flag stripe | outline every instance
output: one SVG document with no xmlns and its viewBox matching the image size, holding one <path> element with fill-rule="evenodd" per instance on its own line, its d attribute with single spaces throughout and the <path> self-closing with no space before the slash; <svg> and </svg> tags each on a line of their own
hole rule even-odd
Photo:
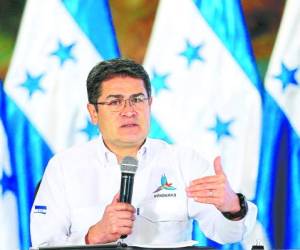
<svg viewBox="0 0 300 250">
<path fill-rule="evenodd" d="M 82 0 L 74 0 L 70 1 L 64 0 L 62 2 L 68 11 L 82 30 L 90 40 L 103 59 L 110 59 L 120 55 L 120 54 L 116 38 L 110 11 L 109 5 L 107 0 L 88 0 L 90 1 Z"/>
<path fill-rule="evenodd" d="M 237 63 L 240 65 L 251 81 L 261 94 L 262 87 L 262 83 L 257 72 L 257 68 L 250 41 L 251 41 L 248 33 L 246 29 L 245 30 L 246 25 L 240 1 L 238 0 L 222 1 L 221 5 L 219 0 L 213 1 L 193 0 L 196 6 L 208 24 L 224 44 L 233 57 L 235 58 Z M 230 14 L 227 10 L 231 10 Z M 246 52 L 247 56 L 244 56 Z"/>
<path fill-rule="evenodd" d="M 264 113 L 262 127 L 263 132 L 261 146 L 260 165 L 259 174 L 257 180 L 256 196 L 255 201 L 258 207 L 258 219 L 261 223 L 268 234 L 271 245 L 275 246 L 274 245 L 273 225 L 274 225 L 273 217 L 271 216 L 274 205 L 274 199 L 275 181 L 272 180 L 276 178 L 276 169 L 277 159 L 273 156 L 278 154 L 273 151 L 277 149 L 281 142 L 280 137 L 281 126 L 283 119 L 284 115 L 281 110 L 276 104 L 273 98 L 267 93 L 265 93 L 264 98 Z M 271 124 L 272 128 L 269 128 Z"/>
<path fill-rule="evenodd" d="M 259 209 L 258 218 L 268 235 L 271 246 L 276 247 L 275 231 L 281 231 L 285 230 L 283 237 L 285 242 L 277 242 L 283 244 L 284 248 L 294 248 L 300 246 L 300 240 L 299 236 L 300 228 L 300 220 L 299 216 L 300 206 L 299 196 L 300 190 L 299 177 L 300 169 L 300 139 L 293 129 L 287 117 L 278 105 L 276 101 L 266 92 L 264 98 L 264 110 L 263 129 L 262 148 L 260 160 L 260 170 L 257 181 L 257 189 L 255 202 Z M 275 197 L 280 194 L 275 193 L 277 180 L 285 176 L 278 176 L 277 172 L 283 167 L 287 168 L 288 177 L 286 183 L 288 188 L 282 187 L 278 187 L 279 191 L 287 190 L 286 195 L 286 213 L 279 216 L 284 216 L 285 225 L 277 224 L 280 220 L 275 217 L 271 216 L 277 208 L 275 206 Z M 283 163 L 287 166 L 280 165 L 281 162 L 278 157 L 282 142 L 282 134 L 286 129 L 288 132 L 288 148 L 286 157 L 289 158 Z M 277 228 L 282 226 L 281 230 Z"/>
<path fill-rule="evenodd" d="M 300 9 L 300 2 L 297 0 L 287 0 L 284 12 L 271 58 L 265 80 L 265 86 L 266 90 L 264 104 L 264 126 L 260 170 L 260 174 L 257 185 L 257 198 L 259 215 L 259 219 L 264 226 L 270 240 L 272 248 L 285 248 L 292 249 L 300 247 L 300 220 L 299 216 L 300 210 L 300 184 L 299 180 L 300 164 L 300 155 L 299 148 L 300 140 L 299 135 L 300 121 L 299 117 L 300 89 L 300 80 L 299 76 L 300 64 L 298 53 L 300 46 L 299 38 L 300 30 L 300 23 L 299 19 Z M 275 212 L 280 212 L 277 217 L 269 216 L 277 213 Z M 279 237 L 282 241 L 278 240 L 278 233 L 280 233 Z"/>
<path fill-rule="evenodd" d="M 32 125 L 24 114 L 11 99 L 6 95 L 1 87 L 0 107 L 2 120 L 5 131 L 9 140 L 8 140 L 12 170 L 17 179 L 16 195 L 18 198 L 18 214 L 20 227 L 19 228 L 19 233 L 21 249 L 28 249 L 30 245 L 29 224 L 29 216 L 31 205 L 33 201 L 33 194 L 35 186 L 43 172 L 43 166 L 45 166 L 52 154 L 52 153 L 48 146 L 33 125 Z"/>
<path fill-rule="evenodd" d="M 288 179 L 288 184 L 289 182 L 287 193 L 287 211 L 286 216 L 287 220 L 286 227 L 287 229 L 285 233 L 285 248 L 296 248 L 300 247 L 300 218 L 299 214 L 300 210 L 300 154 L 300 138 L 292 128 L 290 125 L 291 136 L 290 134 L 290 144 L 291 146 L 289 152 L 290 160 L 289 158 Z"/>
</svg>

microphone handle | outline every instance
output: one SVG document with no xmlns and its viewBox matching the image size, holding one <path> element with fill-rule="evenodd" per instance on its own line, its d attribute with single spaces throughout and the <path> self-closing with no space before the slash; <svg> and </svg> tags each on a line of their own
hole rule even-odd
<svg viewBox="0 0 300 250">
<path fill-rule="evenodd" d="M 134 179 L 134 174 L 128 173 L 122 173 L 121 181 L 120 196 L 120 202 L 128 203 L 131 204 L 132 195 Z M 126 235 L 121 235 L 120 239 L 124 239 L 128 236 Z"/>
<path fill-rule="evenodd" d="M 120 202 L 128 203 L 131 204 L 132 195 L 133 189 L 134 178 L 134 174 L 128 173 L 122 173 L 121 181 L 120 196 Z"/>
</svg>

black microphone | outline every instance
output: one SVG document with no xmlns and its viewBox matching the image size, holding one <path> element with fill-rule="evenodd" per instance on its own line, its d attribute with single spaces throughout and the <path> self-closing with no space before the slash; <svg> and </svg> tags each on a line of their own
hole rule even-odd
<svg viewBox="0 0 300 250">
<path fill-rule="evenodd" d="M 120 197 L 120 202 L 128 203 L 131 204 L 134 180 L 134 176 L 137 169 L 138 162 L 135 158 L 130 156 L 125 156 L 127 157 L 124 157 L 121 163 L 121 178 Z M 123 239 L 127 237 L 127 235 L 121 235 L 121 239 Z"/>
<path fill-rule="evenodd" d="M 121 178 L 120 197 L 120 202 L 123 202 L 131 204 L 132 195 L 134 180 L 134 176 L 137 169 L 138 162 L 135 158 L 130 156 L 125 156 L 127 157 L 124 157 L 121 163 Z"/>
</svg>

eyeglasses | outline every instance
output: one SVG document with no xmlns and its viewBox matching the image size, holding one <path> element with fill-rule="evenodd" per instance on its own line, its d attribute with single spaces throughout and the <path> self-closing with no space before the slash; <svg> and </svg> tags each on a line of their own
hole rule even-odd
<svg viewBox="0 0 300 250">
<path fill-rule="evenodd" d="M 145 108 L 146 101 L 147 101 L 150 99 L 141 94 L 137 95 L 133 95 L 128 98 L 129 99 L 119 98 L 113 98 L 113 99 L 108 101 L 102 102 L 92 103 L 95 105 L 106 105 L 107 109 L 113 112 L 118 112 L 122 110 L 126 104 L 127 100 L 130 106 L 135 108 L 136 109 L 141 109 Z"/>
</svg>

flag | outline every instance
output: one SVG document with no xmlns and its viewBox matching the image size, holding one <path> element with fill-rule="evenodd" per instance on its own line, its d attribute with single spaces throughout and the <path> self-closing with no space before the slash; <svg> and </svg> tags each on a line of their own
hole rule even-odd
<svg viewBox="0 0 300 250">
<path fill-rule="evenodd" d="M 244 193 L 250 201 L 255 197 L 260 148 L 261 130 L 261 101 L 262 85 L 259 78 L 248 35 L 241 7 L 240 1 L 236 0 L 223 1 L 217 0 L 183 0 L 177 1 L 165 0 L 160 2 L 144 64 L 150 74 L 154 95 L 152 107 L 153 117 L 165 135 L 174 143 L 192 147 L 201 153 L 211 162 L 217 155 L 221 155 L 224 169 L 233 189 L 237 192 Z M 201 233 L 201 228 L 195 227 L 194 236 L 203 245 L 215 245 L 206 240 Z M 228 246 L 231 248 L 249 247 L 254 242 L 245 239 L 244 243 Z M 152 137 L 161 137 L 161 134 L 151 133 Z"/>
<path fill-rule="evenodd" d="M 86 111 L 87 97 L 85 84 L 88 72 L 97 63 L 102 60 L 118 57 L 119 53 L 111 18 L 108 1 L 89 0 L 61 0 L 28 0 L 26 5 L 11 64 L 5 80 L 4 89 L 1 93 L 1 109 L 0 132 L 1 137 L 0 180 L 0 215 L 5 223 L 1 223 L 0 248 L 8 250 L 13 249 L 28 249 L 30 245 L 29 224 L 29 215 L 35 188 L 42 176 L 45 167 L 50 157 L 55 153 L 76 143 L 88 140 L 98 133 L 97 128 L 93 126 Z"/>
<path fill-rule="evenodd" d="M 18 245 L 14 236 L 16 236 L 18 232 L 18 221 L 16 205 L 16 197 L 10 193 L 5 191 L 9 189 L 14 189 L 15 184 L 12 178 L 8 178 L 8 176 L 12 176 L 12 171 L 10 163 L 8 147 L 8 142 L 2 118 L 3 116 L 3 108 L 5 97 L 3 90 L 3 85 L 1 80 L 0 82 L 0 193 L 1 197 L 0 202 L 0 222 L 1 220 L 0 229 L 1 232 L 0 237 L 0 249 L 6 249 L 6 243 L 10 243 L 11 249 L 18 249 Z M 12 213 L 16 215 L 9 217 L 7 215 Z"/>
<path fill-rule="evenodd" d="M 299 38 L 300 34 L 300 2 L 297 0 L 287 0 L 284 13 L 271 58 L 265 78 L 265 91 L 262 149 L 261 159 L 257 189 L 256 200 L 258 207 L 258 217 L 271 248 L 292 249 L 300 248 L 300 135 L 300 42 Z"/>
</svg>

